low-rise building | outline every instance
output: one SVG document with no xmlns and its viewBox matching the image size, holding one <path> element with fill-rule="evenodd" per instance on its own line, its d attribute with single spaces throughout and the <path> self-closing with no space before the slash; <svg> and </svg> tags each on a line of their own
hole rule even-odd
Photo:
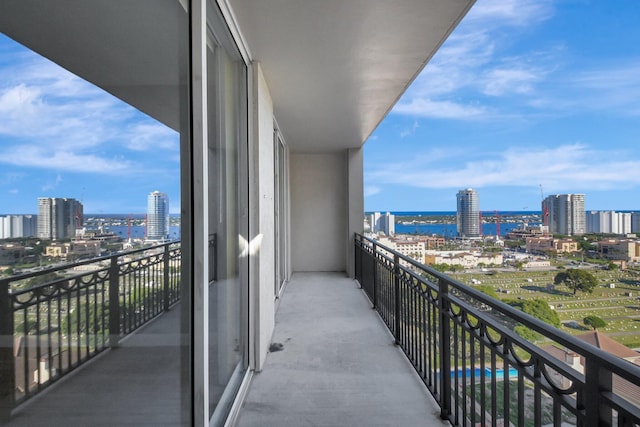
<svg viewBox="0 0 640 427">
<path fill-rule="evenodd" d="M 441 236 L 437 236 L 419 235 L 415 236 L 403 235 L 399 235 L 395 237 L 382 237 L 377 239 L 381 244 L 408 257 L 416 260 L 420 262 L 425 262 L 425 255 L 427 251 L 440 248 L 445 245 L 445 238 Z"/>
<path fill-rule="evenodd" d="M 525 239 L 529 237 L 539 237 L 544 236 L 548 234 L 548 226 L 540 225 L 531 226 L 527 224 L 523 224 L 523 226 L 512 230 L 508 233 L 507 232 L 506 238 L 514 240 Z"/>
<path fill-rule="evenodd" d="M 25 255 L 25 247 L 21 245 L 11 244 L 2 244 L 0 247 L 0 266 L 6 266 L 13 265 L 19 263 L 24 259 Z"/>
<path fill-rule="evenodd" d="M 616 261 L 640 262 L 640 241 L 631 239 L 604 239 L 606 240 L 599 241 L 597 245 L 600 256 L 605 259 Z"/>
<path fill-rule="evenodd" d="M 526 251 L 532 253 L 546 253 L 550 252 L 555 253 L 572 253 L 578 251 L 578 243 L 571 239 L 559 239 L 551 237 L 531 237 L 526 239 Z"/>
<path fill-rule="evenodd" d="M 480 252 L 458 251 L 438 251 L 430 250 L 425 253 L 425 264 L 435 264 L 458 265 L 467 268 L 476 268 L 479 264 L 490 265 L 502 265 L 504 260 L 503 255 L 494 253 L 486 254 Z"/>
<path fill-rule="evenodd" d="M 45 248 L 45 256 L 66 259 L 70 257 L 86 258 L 99 256 L 101 253 L 101 243 L 98 241 L 71 241 L 73 242 L 61 243 L 53 243 Z"/>
</svg>

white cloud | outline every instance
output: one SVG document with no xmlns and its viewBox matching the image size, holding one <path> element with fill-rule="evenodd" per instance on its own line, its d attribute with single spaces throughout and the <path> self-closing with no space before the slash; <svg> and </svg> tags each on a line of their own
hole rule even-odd
<svg viewBox="0 0 640 427">
<path fill-rule="evenodd" d="M 130 139 L 126 146 L 131 150 L 137 151 L 160 150 L 170 150 L 177 151 L 179 148 L 179 137 L 177 133 L 171 129 L 159 123 L 138 123 L 129 131 L 130 135 Z"/>
<path fill-rule="evenodd" d="M 416 116 L 449 119 L 473 119 L 486 114 L 486 108 L 479 106 L 458 104 L 451 101 L 436 101 L 426 98 L 416 98 L 407 103 L 401 102 L 394 108 L 394 112 Z"/>
<path fill-rule="evenodd" d="M 177 153 L 179 145 L 177 134 L 109 94 L 34 53 L 17 49 L 12 59 L 0 68 L 0 137 L 4 136 L 0 151 L 0 163 L 49 169 L 91 173 L 116 174 L 135 171 L 133 158 L 140 157 L 133 154 L 126 161 L 119 157 L 123 146 L 132 152 L 167 150 L 171 153 Z M 175 155 L 164 157 L 175 161 Z"/>
<path fill-rule="evenodd" d="M 413 135 L 415 132 L 420 126 L 418 122 L 414 121 L 411 127 L 405 129 L 400 132 L 400 137 L 402 138 Z"/>
<path fill-rule="evenodd" d="M 491 25 L 500 26 L 508 25 L 515 26 L 528 26 L 547 19 L 553 14 L 552 3 L 550 0 L 478 0 L 464 19 L 464 20 L 477 25 L 487 26 Z"/>
<path fill-rule="evenodd" d="M 85 172 L 105 174 L 119 174 L 127 171 L 133 169 L 133 164 L 129 161 L 118 159 L 107 159 L 91 154 L 77 154 L 69 151 L 51 150 L 43 150 L 42 147 L 22 145 L 18 147 L 10 147 L 0 151 L 0 159 L 5 163 L 17 166 L 26 167 L 33 167 L 45 169 L 62 170 L 72 172 Z"/>
<path fill-rule="evenodd" d="M 583 144 L 577 143 L 550 148 L 512 148 L 503 152 L 489 153 L 490 160 L 475 159 L 475 153 L 467 153 L 466 161 L 458 159 L 457 163 L 439 160 L 438 164 L 422 162 L 395 164 L 371 165 L 366 173 L 366 180 L 370 185 L 397 184 L 423 188 L 441 189 L 470 187 L 479 188 L 495 186 L 536 187 L 542 184 L 546 191 L 572 191 L 576 189 L 618 189 L 623 186 L 640 184 L 640 177 L 637 173 L 640 168 L 640 160 L 628 160 L 628 153 L 592 149 Z M 457 168 L 450 168 L 452 164 L 462 164 Z"/>
<path fill-rule="evenodd" d="M 49 191 L 54 189 L 58 187 L 61 182 L 63 181 L 62 176 L 58 174 L 55 179 L 54 181 L 46 183 L 42 188 L 42 191 Z"/>
<path fill-rule="evenodd" d="M 494 96 L 500 96 L 510 92 L 521 94 L 527 94 L 533 92 L 533 83 L 539 80 L 540 76 L 532 70 L 522 69 L 524 68 L 504 69 L 496 68 L 488 72 L 484 77 L 484 83 L 483 94 Z"/>
<path fill-rule="evenodd" d="M 365 186 L 364 191 L 364 196 L 367 197 L 375 195 L 380 193 L 381 191 L 382 190 L 378 187 L 374 186 Z"/>
<path fill-rule="evenodd" d="M 479 0 L 407 91 L 393 111 L 395 113 L 423 117 L 454 119 L 494 119 L 503 117 L 501 111 L 492 111 L 478 100 L 486 96 L 492 97 L 520 95 L 522 105 L 531 106 L 531 97 L 535 92 L 537 83 L 543 80 L 553 68 L 552 61 L 557 57 L 553 49 L 549 52 L 529 52 L 518 57 L 505 56 L 514 39 L 520 32 L 549 18 L 553 13 L 550 1 L 526 0 Z M 509 116 L 515 113 L 509 110 Z"/>
</svg>

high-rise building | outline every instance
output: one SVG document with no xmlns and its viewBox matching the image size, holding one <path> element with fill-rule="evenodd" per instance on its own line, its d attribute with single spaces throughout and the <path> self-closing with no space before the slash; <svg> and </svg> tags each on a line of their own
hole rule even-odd
<svg viewBox="0 0 640 427">
<path fill-rule="evenodd" d="M 381 232 L 388 236 L 391 236 L 395 234 L 395 216 L 389 212 L 382 214 L 379 211 L 374 213 L 370 214 L 369 220 L 370 226 L 370 232 L 375 233 Z"/>
<path fill-rule="evenodd" d="M 640 212 L 633 212 L 631 216 L 631 232 L 634 233 L 640 233 Z"/>
<path fill-rule="evenodd" d="M 72 198 L 38 198 L 37 234 L 38 238 L 55 240 L 74 237 L 77 229 L 82 228 L 83 220 L 83 204 Z"/>
<path fill-rule="evenodd" d="M 470 188 L 469 189 L 461 190 L 457 193 L 457 232 L 460 237 L 480 237 L 480 214 L 478 193 L 474 190 Z"/>
<path fill-rule="evenodd" d="M 562 194 L 560 195 L 550 195 L 542 201 L 542 211 L 548 213 L 548 224 L 550 233 L 566 235 L 583 235 L 586 231 L 585 194 Z"/>
<path fill-rule="evenodd" d="M 0 218 L 0 239 L 12 238 L 33 237 L 37 235 L 37 215 L 8 215 Z"/>
<path fill-rule="evenodd" d="M 147 240 L 156 241 L 160 241 L 167 240 L 169 235 L 169 201 L 168 197 L 165 193 L 158 191 L 153 191 L 148 195 L 147 206 Z"/>
<path fill-rule="evenodd" d="M 617 234 L 628 234 L 632 232 L 632 214 L 612 211 L 591 211 L 586 214 L 586 233 Z"/>
</svg>

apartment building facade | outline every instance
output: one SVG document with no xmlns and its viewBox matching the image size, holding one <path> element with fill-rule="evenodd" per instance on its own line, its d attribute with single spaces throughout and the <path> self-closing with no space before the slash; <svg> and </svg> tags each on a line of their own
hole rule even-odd
<svg viewBox="0 0 640 427">
<path fill-rule="evenodd" d="M 37 215 L 8 215 L 6 216 L 0 217 L 0 239 L 18 238 L 27 237 L 35 237 L 37 233 Z"/>
<path fill-rule="evenodd" d="M 478 193 L 472 189 L 466 189 L 464 190 L 460 190 L 457 194 L 457 232 L 460 237 L 480 237 L 481 231 L 479 200 Z"/>
<path fill-rule="evenodd" d="M 623 235 L 632 233 L 632 220 L 633 214 L 628 212 L 602 211 L 590 211 L 586 213 L 586 233 L 618 234 Z"/>
<path fill-rule="evenodd" d="M 585 197 L 584 194 L 560 194 L 558 195 L 551 195 L 544 199 L 542 203 L 542 212 L 546 212 L 548 216 L 548 222 L 549 232 L 553 234 L 572 235 L 583 235 L 586 231 Z"/>
<path fill-rule="evenodd" d="M 37 230 L 37 237 L 39 238 L 52 240 L 70 238 L 75 236 L 76 230 L 82 229 L 83 219 L 83 207 L 81 203 L 74 199 L 70 198 L 38 198 L 38 205 Z"/>
</svg>

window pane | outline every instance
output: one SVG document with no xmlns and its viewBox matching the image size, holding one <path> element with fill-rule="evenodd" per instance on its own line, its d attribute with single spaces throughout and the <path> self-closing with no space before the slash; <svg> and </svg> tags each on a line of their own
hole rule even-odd
<svg viewBox="0 0 640 427">
<path fill-rule="evenodd" d="M 8 425 L 66 425 L 125 424 L 190 425 L 191 389 L 189 369 L 190 315 L 188 281 L 181 280 L 180 209 L 180 147 L 189 145 L 188 88 L 188 2 L 176 0 L 50 0 L 45 2 L 26 0 L 0 3 L 0 191 L 3 195 L 0 214 L 13 214 L 9 221 L 0 218 L 1 238 L 9 237 L 18 249 L 11 277 L 0 275 L 0 336 L 12 336 L 13 348 L 0 348 L 0 419 L 9 418 Z M 150 228 L 147 223 L 148 199 L 151 194 L 162 195 L 151 213 L 159 218 Z M 4 223 L 16 224 L 5 237 Z M 6 176 L 15 176 L 8 189 Z"/>
<path fill-rule="evenodd" d="M 210 240 L 215 242 L 214 254 L 210 258 L 209 309 L 209 377 L 210 415 L 223 418 L 227 413 L 247 367 L 247 276 L 249 247 L 247 203 L 248 199 L 247 178 L 246 137 L 246 68 L 222 26 L 211 22 L 212 33 L 208 41 L 208 79 L 209 215 Z"/>
</svg>

